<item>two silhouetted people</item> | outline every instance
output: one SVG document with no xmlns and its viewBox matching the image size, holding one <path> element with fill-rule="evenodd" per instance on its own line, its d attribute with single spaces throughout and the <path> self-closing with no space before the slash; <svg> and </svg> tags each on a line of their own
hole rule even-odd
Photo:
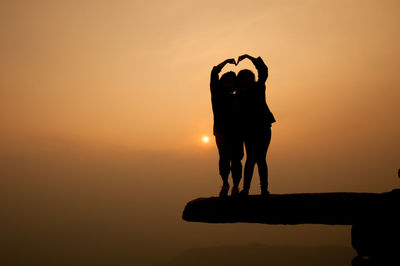
<svg viewBox="0 0 400 266">
<path fill-rule="evenodd" d="M 275 121 L 274 117 L 269 109 L 265 99 L 265 83 L 268 77 L 268 68 L 260 57 L 256 58 L 248 55 L 243 55 L 238 58 L 238 63 L 233 59 L 228 59 L 213 68 L 211 75 L 210 87 L 211 91 L 212 106 L 214 115 L 214 133 L 219 153 L 219 169 L 223 184 L 220 192 L 220 196 L 228 196 L 229 186 L 228 178 L 230 173 L 232 174 L 233 184 L 231 195 L 239 194 L 238 187 L 241 179 L 242 174 L 243 142 L 246 148 L 247 159 L 245 164 L 244 175 L 243 189 L 240 194 L 248 195 L 255 164 L 257 164 L 260 178 L 261 194 L 268 195 L 268 169 L 266 161 L 266 156 L 271 137 L 271 124 Z M 249 59 L 257 69 L 258 75 L 257 82 L 253 72 L 247 69 L 242 70 L 236 75 L 233 71 L 223 74 L 219 79 L 219 74 L 224 66 L 229 63 L 236 65 L 244 59 Z"/>
</svg>

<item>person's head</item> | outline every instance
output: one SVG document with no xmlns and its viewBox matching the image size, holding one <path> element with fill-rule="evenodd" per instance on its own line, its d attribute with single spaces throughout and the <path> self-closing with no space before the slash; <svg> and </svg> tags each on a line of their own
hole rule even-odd
<svg viewBox="0 0 400 266">
<path fill-rule="evenodd" d="M 234 91 L 236 88 L 236 73 L 232 71 L 230 71 L 225 73 L 221 76 L 221 77 L 219 81 L 221 88 L 226 89 L 229 93 Z"/>
<path fill-rule="evenodd" d="M 255 81 L 255 77 L 254 73 L 250 70 L 246 69 L 244 69 L 240 71 L 237 76 L 237 80 L 239 87 L 248 87 L 252 85 Z"/>
</svg>

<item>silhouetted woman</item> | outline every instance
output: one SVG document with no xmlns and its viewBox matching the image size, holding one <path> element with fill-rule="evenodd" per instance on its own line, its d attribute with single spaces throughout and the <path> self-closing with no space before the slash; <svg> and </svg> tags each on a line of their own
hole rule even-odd
<svg viewBox="0 0 400 266">
<path fill-rule="evenodd" d="M 248 195 L 255 164 L 257 164 L 260 178 L 261 195 L 269 195 L 268 186 L 268 169 L 266 159 L 267 152 L 271 138 L 271 124 L 276 121 L 266 102 L 265 83 L 268 77 L 268 69 L 261 57 L 255 58 L 246 54 L 239 57 L 238 62 L 247 58 L 254 64 L 258 72 L 258 80 L 255 82 L 255 76 L 253 72 L 247 69 L 239 71 L 237 78 L 238 88 L 238 93 L 240 97 L 242 114 L 243 135 L 246 151 L 247 159 L 245 164 L 243 189 L 241 192 L 242 195 Z"/>
<path fill-rule="evenodd" d="M 210 84 L 212 107 L 214 115 L 214 126 L 213 130 L 215 137 L 219 153 L 219 172 L 223 182 L 219 196 L 228 196 L 229 186 L 228 178 L 231 171 L 233 180 L 232 195 L 240 193 L 238 187 L 242 174 L 242 166 L 241 162 L 244 153 L 242 136 L 239 132 L 240 123 L 239 118 L 239 105 L 238 96 L 236 92 L 236 75 L 233 71 L 225 73 L 219 80 L 219 73 L 226 64 L 236 64 L 233 58 L 224 61 L 212 69 Z"/>
</svg>

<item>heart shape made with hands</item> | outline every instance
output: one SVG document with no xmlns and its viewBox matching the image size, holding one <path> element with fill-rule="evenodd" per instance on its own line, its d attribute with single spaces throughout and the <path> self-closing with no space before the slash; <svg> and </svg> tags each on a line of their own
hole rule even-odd
<svg viewBox="0 0 400 266">
<path fill-rule="evenodd" d="M 242 60 L 246 59 L 244 58 L 240 56 L 239 56 L 236 62 L 235 63 L 236 67 Z"/>
<path fill-rule="evenodd" d="M 250 58 L 250 55 L 249 57 L 246 53 L 245 55 L 238 56 L 237 60 L 234 59 L 236 58 L 231 58 L 229 61 L 229 63 L 234 64 L 236 66 L 242 61 L 247 58 L 251 59 Z"/>
</svg>

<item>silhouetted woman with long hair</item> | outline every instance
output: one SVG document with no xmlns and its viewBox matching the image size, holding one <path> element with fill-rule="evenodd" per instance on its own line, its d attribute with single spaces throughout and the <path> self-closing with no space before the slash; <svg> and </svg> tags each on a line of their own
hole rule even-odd
<svg viewBox="0 0 400 266">
<path fill-rule="evenodd" d="M 243 189 L 241 192 L 242 195 L 248 195 L 253 174 L 255 164 L 257 164 L 260 178 L 261 195 L 269 195 L 268 186 L 268 168 L 266 160 L 267 151 L 271 140 L 271 124 L 276 121 L 266 102 L 266 88 L 265 83 L 268 77 L 268 69 L 261 57 L 255 58 L 246 54 L 239 57 L 238 62 L 247 58 L 254 64 L 258 72 L 258 80 L 255 82 L 255 76 L 253 72 L 247 69 L 242 70 L 237 74 L 238 92 L 241 103 L 241 111 L 242 117 L 243 135 L 246 151 L 247 159 L 245 164 Z"/>
<path fill-rule="evenodd" d="M 242 135 L 239 132 L 240 125 L 239 114 L 239 100 L 236 91 L 236 74 L 231 71 L 224 74 L 219 79 L 219 74 L 224 66 L 229 63 L 236 64 L 233 58 L 224 61 L 212 69 L 210 82 L 211 98 L 214 117 L 214 125 L 213 129 L 219 154 L 219 172 L 223 182 L 219 195 L 222 197 L 228 195 L 229 187 L 228 177 L 232 172 L 233 185 L 231 195 L 239 194 L 238 186 L 242 175 L 242 166 L 241 161 L 244 156 Z"/>
</svg>

